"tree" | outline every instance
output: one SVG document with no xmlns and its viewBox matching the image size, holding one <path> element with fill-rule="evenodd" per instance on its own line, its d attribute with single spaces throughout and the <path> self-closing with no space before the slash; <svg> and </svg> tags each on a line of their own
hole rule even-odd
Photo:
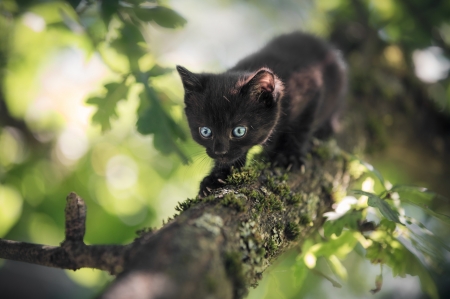
<svg viewBox="0 0 450 299">
<path fill-rule="evenodd" d="M 304 245 L 296 267 L 300 279 L 308 268 L 314 268 L 317 257 L 325 257 L 339 277 L 344 271 L 338 257 L 346 254 L 339 250 L 361 244 L 366 249 L 366 257 L 373 262 L 387 264 L 398 274 L 420 275 L 425 292 L 435 297 L 437 291 L 423 266 L 395 236 L 394 231 L 409 232 L 422 225 L 412 218 L 407 218 L 396 205 L 398 201 L 420 205 L 427 212 L 447 222 L 448 216 L 428 207 L 430 203 L 439 204 L 439 196 L 424 189 L 405 186 L 389 186 L 381 175 L 370 166 L 342 152 L 332 143 L 318 142 L 303 173 L 286 173 L 281 169 L 273 170 L 266 165 L 256 164 L 230 177 L 227 185 L 213 197 L 189 200 L 177 206 L 181 214 L 157 231 L 145 231 L 130 246 L 86 247 L 81 243 L 84 233 L 84 215 L 66 212 L 66 238 L 60 247 L 50 250 L 71 258 L 63 260 L 63 268 L 93 267 L 121 274 L 104 296 L 118 296 L 142 279 L 150 279 L 165 287 L 162 291 L 180 291 L 173 298 L 180 298 L 182 292 L 208 293 L 221 292 L 221 298 L 242 297 L 249 285 L 255 284 L 268 264 L 288 247 Z M 413 12 L 404 19 L 386 18 L 386 13 L 371 14 L 363 3 L 353 0 L 351 9 L 343 7 L 335 10 L 330 37 L 345 51 L 353 77 L 350 89 L 351 96 L 344 133 L 338 136 L 339 143 L 349 152 L 363 151 L 375 153 L 391 146 L 390 136 L 403 136 L 409 147 L 401 152 L 411 152 L 421 147 L 408 145 L 438 138 L 443 144 L 442 154 L 448 150 L 448 137 L 443 129 L 449 125 L 448 114 L 438 112 L 426 95 L 426 89 L 412 74 L 412 63 L 404 58 L 418 46 L 409 40 L 386 41 L 380 38 L 377 31 L 378 22 L 392 24 L 410 21 L 417 16 Z M 102 20 L 87 22 L 83 19 L 98 13 L 93 2 L 78 6 L 80 0 L 70 4 L 78 9 L 78 15 L 67 5 L 59 7 L 59 15 L 50 28 L 76 33 L 83 29 L 89 39 L 78 41 L 92 51 L 99 50 L 106 61 L 111 53 L 102 48 L 106 45 L 127 60 L 110 66 L 116 70 L 115 81 L 105 84 L 106 94 L 88 99 L 88 103 L 99 107 L 92 119 L 105 130 L 109 129 L 119 103 L 135 90 L 140 94 L 137 127 L 142 134 L 152 134 L 154 147 L 165 154 L 176 153 L 183 162 L 189 158 L 184 145 L 186 135 L 174 115 L 169 96 L 154 86 L 155 77 L 170 71 L 156 64 L 145 65 L 146 54 L 143 22 L 151 21 L 165 27 L 176 27 L 184 24 L 185 20 L 172 10 L 155 4 L 142 6 L 144 1 L 131 1 L 127 5 L 113 1 L 99 4 Z M 354 195 L 366 195 L 340 218 L 325 222 L 322 239 L 313 233 L 323 226 L 323 212 L 330 210 L 331 203 L 342 198 L 351 180 L 366 179 L 371 176 L 377 181 L 375 190 L 366 189 Z M 20 114 L 11 102 L 15 95 L 8 91 L 4 102 L 2 126 L 18 128 L 29 142 L 34 142 L 46 152 L 52 145 L 40 142 L 26 124 L 15 119 Z M 33 10 L 10 1 L 4 8 L 7 18 L 4 26 L 13 26 L 7 21 Z M 2 241 L 2 257 L 23 258 L 23 246 Z M 418 259 L 430 251 L 438 256 L 445 247 L 437 245 L 434 236 L 428 246 L 416 252 Z M 369 205 L 379 210 L 381 222 L 377 224 L 364 221 Z M 84 204 L 76 195 L 69 195 L 68 206 L 83 208 Z M 163 272 L 181 263 L 187 264 L 168 279 Z M 394 122 L 388 135 L 379 120 L 386 122 L 386 114 Z M 396 4 L 393 10 L 406 5 L 412 12 L 417 11 L 416 4 Z M 37 258 L 42 264 L 55 266 L 54 259 Z M 445 14 L 441 10 L 432 19 L 438 24 Z M 162 272 L 140 274 L 144 267 Z M 429 28 L 424 30 L 422 43 L 426 44 Z M 171 250 L 171 258 L 164 259 L 162 253 Z M 374 291 L 382 287 L 380 275 Z M 2 181 L 11 186 L 10 174 Z M 8 174 L 18 172 L 17 167 L 10 167 Z M 195 289 L 187 276 L 199 284 Z M 406 112 L 417 117 L 413 123 Z M 425 124 L 429 129 L 418 136 Z M 367 235 L 375 229 L 379 236 Z M 72 220 L 78 223 L 71 232 Z M 446 50 L 445 42 L 442 37 L 439 41 Z M 154 287 L 141 291 L 156 292 Z M 12 252 L 13 247 L 21 248 L 17 253 Z M 84 168 L 78 175 L 89 173 Z M 9 65 L 15 60 L 7 56 Z M 76 256 L 90 258 L 79 261 Z M 95 258 L 100 252 L 104 258 Z M 438 83 L 448 87 L 448 82 Z M 3 50 L 10 55 L 15 52 Z M 387 31 L 394 30 L 386 25 Z M 400 222 L 407 225 L 405 230 Z"/>
</svg>

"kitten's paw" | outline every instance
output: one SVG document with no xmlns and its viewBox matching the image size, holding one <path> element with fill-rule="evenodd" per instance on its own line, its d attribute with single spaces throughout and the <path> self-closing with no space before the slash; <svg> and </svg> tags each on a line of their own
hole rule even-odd
<svg viewBox="0 0 450 299">
<path fill-rule="evenodd" d="M 298 171 L 305 163 L 305 159 L 304 155 L 298 154 L 299 153 L 295 154 L 277 153 L 279 154 L 276 154 L 273 160 L 273 166 L 286 168 L 287 171 Z"/>
<path fill-rule="evenodd" d="M 225 185 L 226 184 L 225 180 L 222 179 L 216 176 L 210 175 L 206 177 L 205 177 L 200 184 L 200 188 L 198 196 L 201 198 L 205 197 L 211 194 L 213 190 L 221 187 Z"/>
</svg>

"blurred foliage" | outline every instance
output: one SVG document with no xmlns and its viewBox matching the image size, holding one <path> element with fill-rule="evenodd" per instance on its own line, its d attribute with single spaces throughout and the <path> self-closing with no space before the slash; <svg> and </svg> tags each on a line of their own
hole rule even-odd
<svg viewBox="0 0 450 299">
<path fill-rule="evenodd" d="M 88 209 L 86 243 L 126 243 L 134 238 L 132 232 L 144 226 L 159 225 L 162 218 L 171 214 L 170 209 L 157 215 L 159 196 L 171 198 L 174 194 L 195 192 L 195 187 L 183 181 L 186 176 L 198 181 L 202 170 L 181 168 L 198 149 L 191 141 L 187 141 L 186 127 L 182 125 L 181 88 L 177 93 L 167 89 L 176 79 L 172 74 L 174 70 L 157 65 L 148 45 L 147 24 L 172 29 L 181 27 L 187 22 L 181 15 L 156 1 L 39 1 L 1 0 L 0 8 L 0 237 L 37 243 L 56 245 L 63 240 L 65 198 L 70 191 L 75 191 L 87 201 Z M 93 271 L 79 271 L 68 275 L 83 286 L 99 288 L 107 278 L 106 274 Z M 92 115 L 92 126 L 87 118 Z M 179 186 L 177 191 L 172 186 Z"/>
<path fill-rule="evenodd" d="M 160 220 L 172 214 L 176 201 L 194 194 L 209 160 L 200 148 L 190 140 L 183 116 L 181 84 L 172 69 L 162 66 L 151 52 L 156 45 L 151 36 L 151 27 L 169 30 L 182 28 L 186 23 L 185 12 L 172 10 L 166 1 L 146 0 L 70 0 L 66 1 L 36 0 L 0 0 L 0 237 L 17 240 L 56 245 L 63 240 L 65 195 L 74 190 L 86 200 L 88 208 L 86 243 L 124 243 L 133 240 L 132 231 L 147 226 L 160 225 Z M 391 268 L 393 276 L 419 275 L 424 292 L 436 299 L 437 290 L 427 270 L 441 271 L 448 245 L 443 242 L 448 233 L 437 233 L 442 227 L 429 219 L 448 224 L 448 215 L 432 206 L 439 196 L 425 189 L 403 185 L 389 185 L 397 170 L 392 167 L 381 174 L 368 164 L 355 160 L 353 170 L 361 176 L 359 189 L 348 196 L 336 190 L 337 207 L 346 208 L 326 222 L 323 233 L 305 242 L 300 255 L 293 253 L 266 274 L 261 287 L 251 292 L 249 298 L 297 298 L 308 293 L 320 298 L 332 298 L 310 273 L 329 279 L 335 287 L 350 285 L 359 298 L 368 292 L 365 280 L 369 280 L 375 293 L 386 283 L 386 269 Z M 368 95 L 388 101 L 418 95 L 430 98 L 442 113 L 450 115 L 450 79 L 448 75 L 450 51 L 450 2 L 434 0 L 340 0 L 306 1 L 251 1 L 223 0 L 213 4 L 225 6 L 235 4 L 239 10 L 244 5 L 261 12 L 260 33 L 270 29 L 301 28 L 329 38 L 346 54 L 350 71 L 352 96 Z M 366 129 L 372 136 L 373 151 L 387 146 L 385 127 L 394 121 L 387 116 L 382 119 L 368 115 Z M 75 281 L 87 287 L 98 289 L 109 278 L 103 273 L 85 270 L 67 273 Z M 365 279 L 369 266 L 364 261 L 387 266 L 371 280 Z M 419 67 L 421 58 L 427 66 L 438 66 L 438 76 L 426 77 L 427 70 Z M 294 14 L 300 21 L 283 28 L 284 16 Z M 194 156 L 198 156 L 188 168 L 182 166 Z M 196 10 L 206 3 L 197 2 Z"/>
<path fill-rule="evenodd" d="M 423 290 L 432 298 L 438 298 L 438 292 L 428 270 L 443 271 L 441 266 L 445 261 L 445 255 L 450 249 L 445 243 L 424 225 L 407 213 L 401 204 L 411 204 L 421 207 L 423 211 L 428 213 L 442 221 L 446 226 L 450 226 L 450 216 L 431 210 L 429 206 L 433 199 L 441 196 L 424 188 L 400 185 L 394 186 L 384 179 L 378 171 L 365 162 L 361 162 L 367 169 L 365 174 L 357 173 L 363 190 L 352 190 L 353 197 L 336 198 L 335 212 L 326 213 L 328 220 L 324 225 L 324 236 L 327 241 L 318 243 L 305 250 L 297 260 L 297 267 L 305 265 L 309 268 L 314 268 L 317 255 L 326 258 L 337 276 L 345 281 L 347 272 L 337 257 L 343 258 L 358 244 L 363 256 L 375 264 L 388 265 L 392 270 L 393 276 L 419 275 Z M 376 277 L 374 292 L 378 292 L 381 288 L 382 280 L 382 273 Z M 354 160 L 352 168 L 357 168 L 359 161 Z M 337 254 L 344 249 L 344 254 Z M 376 194 L 375 188 L 381 190 Z M 373 219 L 368 222 L 367 218 Z"/>
</svg>

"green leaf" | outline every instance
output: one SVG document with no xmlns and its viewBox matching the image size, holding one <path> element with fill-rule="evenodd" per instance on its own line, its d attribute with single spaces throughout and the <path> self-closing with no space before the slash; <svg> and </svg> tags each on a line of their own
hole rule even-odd
<svg viewBox="0 0 450 299">
<path fill-rule="evenodd" d="M 295 264 L 293 268 L 294 272 L 294 283 L 297 288 L 301 288 L 301 287 L 305 281 L 309 270 L 308 268 L 303 261 L 304 260 L 298 260 Z"/>
<path fill-rule="evenodd" d="M 442 202 L 443 201 L 447 202 L 450 200 L 445 197 L 434 192 L 428 190 L 427 188 L 411 186 L 403 185 L 396 185 L 391 188 L 388 192 L 396 192 L 400 195 L 400 200 L 402 203 L 406 203 L 414 205 L 422 209 L 426 213 L 431 215 L 439 219 L 445 223 L 450 225 L 450 216 L 433 210 L 429 206 L 432 202 L 437 200 Z"/>
<path fill-rule="evenodd" d="M 395 185 L 388 191 L 391 192 L 406 192 L 410 194 L 414 194 L 422 196 L 428 200 L 432 200 L 437 194 L 434 192 L 428 190 L 427 188 L 414 186 L 404 185 Z"/>
<path fill-rule="evenodd" d="M 379 180 L 382 185 L 383 188 L 385 188 L 385 181 L 383 177 L 380 172 L 376 169 L 370 164 L 361 160 L 360 159 L 360 163 L 366 167 L 369 171 L 371 173 Z"/>
<path fill-rule="evenodd" d="M 87 100 L 87 104 L 97 105 L 97 110 L 94 114 L 92 118 L 94 123 L 100 124 L 103 132 L 111 128 L 111 119 L 117 117 L 116 107 L 118 102 L 121 100 L 126 99 L 128 92 L 129 88 L 126 84 L 126 77 L 122 83 L 109 83 L 105 85 L 107 92 L 104 97 L 94 97 Z"/>
<path fill-rule="evenodd" d="M 174 70 L 171 68 L 165 68 L 160 66 L 156 64 L 152 67 L 152 68 L 148 73 L 149 76 L 151 77 L 160 76 L 169 73 L 170 73 Z"/>
<path fill-rule="evenodd" d="M 134 72 L 139 72 L 138 61 L 141 57 L 145 55 L 148 51 L 146 47 L 146 43 L 141 32 L 138 27 L 127 23 L 126 22 L 120 30 L 120 37 L 111 42 L 110 45 L 112 47 L 118 52 L 126 56 L 130 63 L 130 69 Z"/>
<path fill-rule="evenodd" d="M 345 267 L 338 258 L 334 255 L 330 255 L 327 259 L 326 257 L 325 259 L 330 267 L 330 268 L 334 274 L 342 280 L 345 281 L 347 281 L 348 276 L 347 271 Z"/>
<path fill-rule="evenodd" d="M 393 210 L 389 204 L 384 200 L 375 194 L 367 192 L 360 190 L 352 190 L 353 193 L 359 195 L 364 195 L 368 197 L 368 205 L 372 207 L 378 208 L 382 215 L 387 219 L 391 221 L 393 221 L 397 223 L 402 224 L 399 219 L 399 215 L 397 211 Z"/>
<path fill-rule="evenodd" d="M 438 299 L 439 297 L 437 289 L 435 284 L 433 280 L 428 271 L 416 256 L 411 252 L 404 247 L 403 246 L 404 250 L 398 252 L 395 259 L 390 260 L 388 264 L 392 269 L 394 276 L 408 274 L 418 276 L 420 280 L 422 290 L 429 295 L 432 299 Z M 395 262 L 395 264 L 392 263 Z"/>
<path fill-rule="evenodd" d="M 330 238 L 334 233 L 338 238 L 340 236 L 345 225 L 346 224 L 342 221 L 338 221 L 342 219 L 341 218 L 334 221 L 327 221 L 325 222 L 323 227 L 324 229 L 324 235 L 326 238 Z"/>
<path fill-rule="evenodd" d="M 363 217 L 361 211 L 350 210 L 346 214 L 339 218 L 335 220 L 330 220 L 325 222 L 323 228 L 324 226 L 324 236 L 329 239 L 334 233 L 338 237 L 340 236 L 344 227 L 346 227 L 354 231 L 358 231 L 358 223 Z"/>
<path fill-rule="evenodd" d="M 421 223 L 415 219 L 407 216 L 407 218 L 408 237 L 403 239 L 401 238 L 398 240 L 407 248 L 419 259 L 425 264 L 438 270 L 443 263 L 445 263 L 445 251 L 450 252 L 450 247 L 443 241 Z M 411 250 L 412 246 L 415 250 Z"/>
<path fill-rule="evenodd" d="M 169 28 L 176 28 L 181 27 L 185 25 L 187 21 L 176 12 L 169 8 L 161 6 L 157 6 L 155 7 L 146 8 L 144 7 L 136 7 L 134 10 L 138 18 L 143 21 L 147 22 L 152 21 L 156 23 L 162 27 Z"/>
<path fill-rule="evenodd" d="M 375 284 L 375 288 L 370 290 L 371 293 L 374 294 L 378 293 L 381 289 L 383 282 L 383 277 L 381 272 L 380 274 L 376 276 Z"/>
<path fill-rule="evenodd" d="M 181 150 L 176 142 L 176 139 L 186 140 L 187 139 L 186 135 L 179 125 L 171 118 L 161 106 L 155 91 L 150 86 L 146 85 L 144 91 L 140 94 L 141 101 L 146 102 L 147 100 L 150 104 L 139 117 L 137 123 L 137 128 L 140 133 L 145 135 L 148 134 L 154 134 L 154 145 L 157 150 L 164 154 L 168 154 L 175 152 L 179 155 L 184 163 L 188 163 L 188 158 Z"/>
<path fill-rule="evenodd" d="M 104 0 L 102 1 L 101 2 L 100 8 L 101 10 L 102 16 L 106 25 L 108 25 L 112 17 L 117 11 L 119 7 L 119 0 Z"/>
<path fill-rule="evenodd" d="M 368 200 L 368 205 L 373 207 L 378 208 L 382 215 L 387 219 L 396 223 L 402 224 L 399 219 L 399 215 L 398 212 L 393 210 L 388 203 L 377 196 L 370 196 Z"/>
<path fill-rule="evenodd" d="M 334 255 L 341 258 L 346 256 L 349 252 L 353 250 L 358 241 L 355 235 L 356 233 L 349 231 L 344 231 L 338 238 L 332 239 L 322 243 L 317 244 L 310 248 L 310 250 L 314 255 L 318 257 L 322 256 L 327 257 Z"/>
<path fill-rule="evenodd" d="M 329 276 L 322 272 L 316 269 L 311 269 L 311 273 L 312 272 L 317 275 L 322 277 L 329 281 L 333 286 L 333 287 L 338 288 L 342 288 L 342 285 L 340 284 Z"/>
<path fill-rule="evenodd" d="M 68 0 L 69 4 L 74 8 L 76 8 L 79 4 L 81 1 L 82 0 Z"/>
</svg>

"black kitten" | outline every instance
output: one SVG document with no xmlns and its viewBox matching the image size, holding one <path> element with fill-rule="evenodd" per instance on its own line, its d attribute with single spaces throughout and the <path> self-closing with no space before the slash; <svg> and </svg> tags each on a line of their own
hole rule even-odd
<svg viewBox="0 0 450 299">
<path fill-rule="evenodd" d="M 297 32 L 277 37 L 258 52 L 238 62 L 236 66 L 221 74 L 213 74 L 205 73 L 195 74 L 180 66 L 177 66 L 185 91 L 185 110 L 192 135 L 195 141 L 205 147 L 208 155 L 215 160 L 215 165 L 210 175 L 203 180 L 200 186 L 200 195 L 207 195 L 212 188 L 219 187 L 230 173 L 232 167 L 240 167 L 245 165 L 248 150 L 255 145 L 262 144 L 273 163 L 286 167 L 298 168 L 302 163 L 302 159 L 307 151 L 310 137 L 314 135 L 321 137 L 329 135 L 333 132 L 342 103 L 346 84 L 346 75 L 345 66 L 338 52 L 324 41 L 307 34 Z"/>
</svg>

